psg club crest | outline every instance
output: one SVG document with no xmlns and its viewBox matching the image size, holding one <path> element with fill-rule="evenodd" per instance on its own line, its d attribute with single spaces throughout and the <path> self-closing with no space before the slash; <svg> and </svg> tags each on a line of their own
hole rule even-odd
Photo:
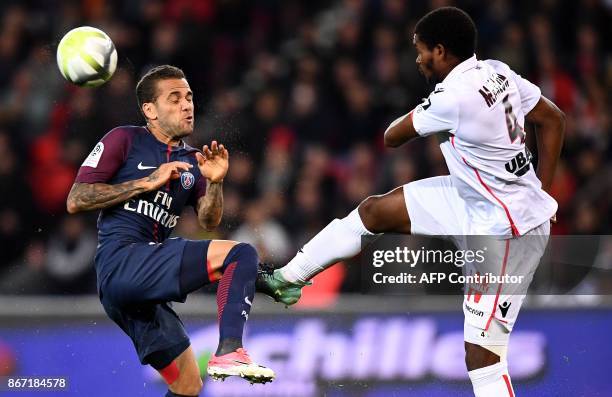
<svg viewBox="0 0 612 397">
<path fill-rule="evenodd" d="M 195 181 L 194 175 L 190 172 L 186 171 L 188 172 L 183 172 L 181 175 L 181 183 L 184 189 L 188 190 L 189 189 L 194 185 L 194 179 Z"/>
</svg>

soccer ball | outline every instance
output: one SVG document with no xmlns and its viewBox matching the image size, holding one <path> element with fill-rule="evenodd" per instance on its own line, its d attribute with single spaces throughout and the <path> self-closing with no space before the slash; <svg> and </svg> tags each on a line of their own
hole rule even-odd
<svg viewBox="0 0 612 397">
<path fill-rule="evenodd" d="M 104 83 L 109 80 L 115 71 L 117 62 L 117 52 L 113 43 L 109 37 L 102 30 L 87 26 L 82 26 L 69 31 L 62 39 L 59 44 L 57 50 L 57 61 L 60 72 L 65 79 L 77 85 L 87 87 L 95 87 Z"/>
</svg>

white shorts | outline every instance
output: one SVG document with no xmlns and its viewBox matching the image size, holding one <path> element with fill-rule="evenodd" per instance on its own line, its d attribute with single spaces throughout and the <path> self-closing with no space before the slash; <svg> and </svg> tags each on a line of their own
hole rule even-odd
<svg viewBox="0 0 612 397">
<path fill-rule="evenodd" d="M 486 259 L 483 264 L 467 263 L 462 270 L 464 275 L 481 275 L 486 273 L 501 277 L 511 277 L 515 283 L 481 284 L 465 284 L 463 308 L 466 323 L 474 327 L 487 331 L 494 320 L 500 323 L 508 332 L 512 330 L 525 296 L 526 291 L 547 245 L 550 231 L 550 222 L 546 222 L 520 237 L 506 238 L 491 236 L 467 236 L 471 227 L 464 200 L 460 197 L 449 175 L 420 180 L 404 185 L 404 195 L 411 224 L 411 233 L 417 235 L 448 236 L 457 246 L 459 250 L 470 250 L 487 245 Z"/>
</svg>

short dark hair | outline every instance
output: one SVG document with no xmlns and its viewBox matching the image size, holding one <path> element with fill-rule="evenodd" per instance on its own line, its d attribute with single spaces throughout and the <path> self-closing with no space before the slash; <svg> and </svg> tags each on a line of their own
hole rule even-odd
<svg viewBox="0 0 612 397">
<path fill-rule="evenodd" d="M 157 96 L 156 85 L 157 81 L 169 79 L 180 79 L 185 78 L 185 74 L 180 68 L 169 65 L 161 65 L 153 68 L 143 75 L 136 86 L 136 95 L 139 108 L 142 114 L 142 105 L 147 102 L 153 102 Z"/>
<path fill-rule="evenodd" d="M 419 40 L 426 44 L 429 49 L 433 49 L 438 44 L 443 45 L 445 49 L 457 57 L 462 61 L 471 57 L 475 52 L 477 36 L 477 31 L 474 23 L 470 16 L 464 11 L 455 7 L 441 7 L 430 12 L 421 18 L 415 26 L 415 34 L 417 34 Z"/>
</svg>

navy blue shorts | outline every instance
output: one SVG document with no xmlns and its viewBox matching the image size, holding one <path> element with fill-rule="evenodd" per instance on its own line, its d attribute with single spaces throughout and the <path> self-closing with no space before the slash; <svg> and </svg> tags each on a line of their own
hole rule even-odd
<svg viewBox="0 0 612 397">
<path fill-rule="evenodd" d="M 171 306 L 171 301 L 184 302 L 187 294 L 196 288 L 186 289 L 182 282 L 186 273 L 200 280 L 198 287 L 207 283 L 206 257 L 210 240 L 196 241 L 173 238 L 160 243 L 141 243 L 107 242 L 101 244 L 95 258 L 100 299 L 107 314 L 132 340 L 142 364 L 149 364 L 158 369 L 164 368 L 189 347 L 190 342 L 182 322 Z"/>
</svg>

